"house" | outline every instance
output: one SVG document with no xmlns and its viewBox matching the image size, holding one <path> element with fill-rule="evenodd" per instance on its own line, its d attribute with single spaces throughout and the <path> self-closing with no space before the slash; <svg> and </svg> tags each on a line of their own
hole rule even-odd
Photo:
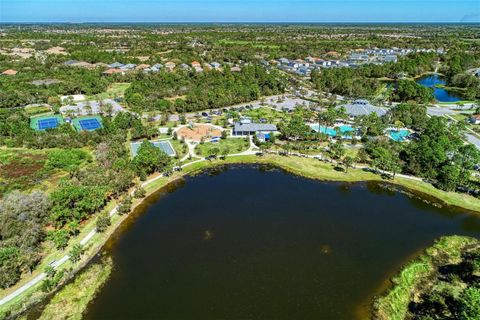
<svg viewBox="0 0 480 320">
<path fill-rule="evenodd" d="M 370 114 L 375 113 L 380 117 L 385 115 L 387 111 L 383 108 L 378 107 L 371 105 L 369 101 L 363 99 L 359 99 L 354 101 L 350 104 L 343 105 L 336 108 L 340 108 L 342 107 L 344 108 L 347 115 L 354 118 L 354 117 L 370 115 Z"/>
<path fill-rule="evenodd" d="M 197 66 L 195 67 L 194 68 L 195 72 L 199 73 L 197 72 L 203 72 L 203 68 L 201 66 Z"/>
<path fill-rule="evenodd" d="M 284 65 L 288 65 L 290 61 L 291 60 L 289 60 L 285 58 L 281 58 L 277 60 L 279 61 L 279 62 Z"/>
<path fill-rule="evenodd" d="M 232 133 L 233 136 L 244 136 L 256 134 L 258 133 L 269 134 L 277 131 L 277 127 L 273 124 L 261 123 L 252 123 L 251 120 L 245 119 L 234 123 L 234 127 Z"/>
<path fill-rule="evenodd" d="M 235 66 L 231 68 L 231 72 L 241 72 L 241 68 L 239 66 Z"/>
<path fill-rule="evenodd" d="M 480 78 L 480 68 L 478 68 L 474 71 L 474 75 L 479 78 Z"/>
<path fill-rule="evenodd" d="M 101 74 L 106 75 L 120 74 L 124 75 L 125 74 L 125 70 L 120 69 L 116 68 L 111 68 L 106 70 Z"/>
<path fill-rule="evenodd" d="M 476 114 L 478 115 L 473 115 L 469 118 L 469 122 L 472 124 L 480 124 L 480 114 Z"/>
<path fill-rule="evenodd" d="M 176 66 L 176 64 L 174 62 L 170 61 L 166 63 L 165 64 L 165 68 L 169 70 L 169 71 L 173 71 L 173 70 Z"/>
<path fill-rule="evenodd" d="M 334 51 L 330 51 L 326 53 L 326 55 L 334 57 L 339 57 L 340 55 L 338 52 Z"/>
<path fill-rule="evenodd" d="M 4 71 L 0 74 L 7 76 L 13 76 L 17 74 L 18 72 L 18 71 L 11 69 L 9 69 Z"/>
<path fill-rule="evenodd" d="M 202 67 L 201 66 L 201 64 L 197 61 L 192 61 L 191 64 L 192 68 Z"/>
<path fill-rule="evenodd" d="M 293 61 L 292 61 L 288 63 L 288 66 L 291 68 L 296 69 L 300 66 L 297 62 Z"/>
<path fill-rule="evenodd" d="M 108 66 L 108 67 L 114 69 L 121 68 L 125 65 L 124 64 L 117 62 L 115 62 L 109 65 Z"/>
<path fill-rule="evenodd" d="M 125 64 L 127 65 L 123 65 L 122 67 L 118 67 L 121 69 L 126 70 L 133 70 L 136 66 L 136 64 Z"/>
<path fill-rule="evenodd" d="M 217 70 L 221 68 L 221 64 L 217 62 L 213 62 L 210 64 L 213 69 Z"/>
<path fill-rule="evenodd" d="M 180 66 L 181 69 L 186 70 L 190 70 L 190 66 L 184 63 L 183 62 Z"/>
<path fill-rule="evenodd" d="M 350 55 L 349 60 L 355 62 L 368 62 L 369 60 L 369 56 L 365 54 L 355 53 L 354 53 Z"/>
<path fill-rule="evenodd" d="M 150 67 L 150 65 L 146 64 L 141 64 L 137 66 L 136 69 L 138 70 L 142 70 L 146 69 Z"/>
<path fill-rule="evenodd" d="M 69 61 L 65 61 L 64 64 L 65 65 L 70 66 L 68 65 L 72 65 L 79 62 L 76 60 L 67 60 Z"/>
<path fill-rule="evenodd" d="M 392 62 L 396 63 L 398 60 L 397 56 L 395 55 L 387 54 L 389 55 L 384 55 L 381 60 L 384 62 Z"/>
<path fill-rule="evenodd" d="M 266 67 L 270 65 L 270 63 L 269 62 L 265 60 L 261 60 L 260 63 L 264 66 Z"/>
</svg>

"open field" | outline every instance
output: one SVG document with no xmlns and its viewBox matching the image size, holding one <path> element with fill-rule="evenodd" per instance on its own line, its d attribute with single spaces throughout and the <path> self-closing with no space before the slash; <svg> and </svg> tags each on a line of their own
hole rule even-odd
<svg viewBox="0 0 480 320">
<path fill-rule="evenodd" d="M 107 99 L 111 99 L 119 97 L 123 97 L 125 92 L 128 88 L 130 85 L 130 83 L 112 83 L 107 89 L 106 91 L 98 94 L 94 96 L 90 96 L 87 98 L 94 99 L 102 100 Z"/>
<path fill-rule="evenodd" d="M 202 144 L 198 144 L 195 149 L 196 154 L 200 156 L 207 156 L 213 154 L 212 152 L 217 151 L 217 155 L 221 155 L 231 153 L 239 153 L 247 150 L 249 146 L 249 142 L 244 139 L 240 138 L 229 138 L 225 139 L 220 139 L 219 142 L 214 143 L 210 142 L 206 142 Z"/>
</svg>

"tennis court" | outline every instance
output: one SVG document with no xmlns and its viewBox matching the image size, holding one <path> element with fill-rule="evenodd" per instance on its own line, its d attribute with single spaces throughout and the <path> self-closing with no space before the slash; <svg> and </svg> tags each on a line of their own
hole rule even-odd
<svg viewBox="0 0 480 320">
<path fill-rule="evenodd" d="M 169 156 L 172 157 L 176 155 L 176 153 L 173 147 L 169 141 L 150 141 L 154 146 L 158 148 Z M 135 157 L 143 141 L 139 141 L 141 142 L 132 142 L 131 145 L 131 152 L 133 157 Z"/>
<path fill-rule="evenodd" d="M 72 121 L 73 126 L 75 127 L 77 131 L 93 131 L 98 129 L 103 128 L 102 121 L 100 117 L 98 116 L 91 116 L 89 117 L 82 117 L 74 119 Z"/>
<path fill-rule="evenodd" d="M 35 130 L 39 131 L 43 131 L 49 129 L 54 129 L 58 127 L 62 122 L 63 124 L 63 118 L 59 115 L 46 115 L 44 116 L 36 117 L 32 117 L 30 120 L 30 127 Z"/>
</svg>

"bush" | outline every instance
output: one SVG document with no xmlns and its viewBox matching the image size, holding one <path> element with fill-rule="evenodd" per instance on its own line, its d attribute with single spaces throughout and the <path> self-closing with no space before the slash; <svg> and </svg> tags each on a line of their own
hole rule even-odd
<svg viewBox="0 0 480 320">
<path fill-rule="evenodd" d="M 104 232 L 111 224 L 110 216 L 106 213 L 102 213 L 104 214 L 99 215 L 96 221 L 96 228 L 98 232 Z"/>
<path fill-rule="evenodd" d="M 146 192 L 144 188 L 140 186 L 140 187 L 137 188 L 134 192 L 134 198 L 139 199 L 140 199 L 146 196 Z"/>
<path fill-rule="evenodd" d="M 91 159 L 88 153 L 82 150 L 78 149 L 61 149 L 59 150 L 55 150 L 49 153 L 47 162 L 46 167 L 50 169 L 61 169 L 69 171 L 74 170 L 79 166 L 85 161 Z"/>
<path fill-rule="evenodd" d="M 130 212 L 132 204 L 132 199 L 130 196 L 126 196 L 125 198 L 119 206 L 118 209 L 118 213 L 121 214 L 127 214 Z"/>
</svg>

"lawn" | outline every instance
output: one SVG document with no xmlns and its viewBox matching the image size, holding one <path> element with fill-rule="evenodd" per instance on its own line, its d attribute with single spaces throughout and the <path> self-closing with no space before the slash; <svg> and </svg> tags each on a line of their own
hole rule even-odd
<svg viewBox="0 0 480 320">
<path fill-rule="evenodd" d="M 175 140 L 171 139 L 169 140 L 173 147 L 179 159 L 180 159 L 186 155 L 187 153 L 188 155 L 188 148 L 186 144 L 185 143 L 181 143 L 179 140 Z"/>
<path fill-rule="evenodd" d="M 200 156 L 207 156 L 212 154 L 218 151 L 217 155 L 233 153 L 239 153 L 247 150 L 249 146 L 249 142 L 242 138 L 229 138 L 225 139 L 220 139 L 218 143 L 206 142 L 202 144 L 198 144 L 195 149 L 195 153 Z"/>
<path fill-rule="evenodd" d="M 119 97 L 123 97 L 125 92 L 128 88 L 130 85 L 130 83 L 113 83 L 108 87 L 106 91 L 94 96 L 90 96 L 87 98 L 92 99 L 99 99 L 101 100 L 106 99 L 110 99 Z"/>
<path fill-rule="evenodd" d="M 271 109 L 272 108 L 260 107 L 262 108 L 248 110 L 242 112 L 242 116 L 246 116 L 252 118 L 253 121 L 258 122 L 259 122 L 261 118 L 266 119 L 266 121 L 270 123 L 274 123 L 282 120 L 286 120 L 290 117 L 285 113 Z"/>
</svg>

